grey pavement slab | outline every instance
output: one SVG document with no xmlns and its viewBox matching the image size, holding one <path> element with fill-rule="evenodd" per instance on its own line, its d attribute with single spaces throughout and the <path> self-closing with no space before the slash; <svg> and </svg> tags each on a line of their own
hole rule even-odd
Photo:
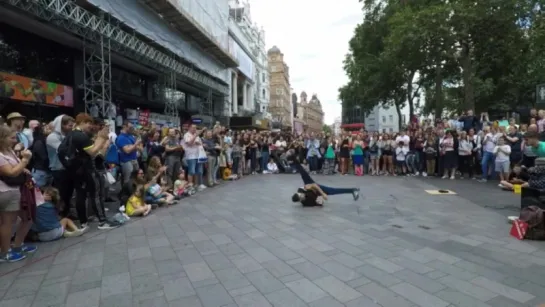
<svg viewBox="0 0 545 307">
<path fill-rule="evenodd" d="M 380 177 L 316 176 L 316 180 L 324 185 L 339 187 L 360 187 L 361 199 L 355 203 L 349 195 L 331 196 L 324 208 L 304 208 L 290 201 L 290 196 L 301 183 L 298 175 L 257 175 L 211 189 L 181 201 L 179 205 L 157 210 L 146 218 L 133 220 L 124 227 L 110 231 L 92 231 L 81 237 L 40 244 L 38 253 L 19 263 L 0 265 L 0 306 L 90 306 L 197 306 L 202 307 L 269 306 L 326 307 L 349 306 L 381 307 L 522 306 L 535 306 L 545 302 L 545 243 L 518 241 L 510 236 L 505 217 L 516 204 L 516 196 L 472 181 Z M 453 189 L 458 195 L 428 195 L 424 190 Z"/>
</svg>

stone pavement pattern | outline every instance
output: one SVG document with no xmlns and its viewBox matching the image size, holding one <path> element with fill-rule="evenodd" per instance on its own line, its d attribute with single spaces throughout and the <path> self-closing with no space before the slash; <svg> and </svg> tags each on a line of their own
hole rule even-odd
<svg viewBox="0 0 545 307">
<path fill-rule="evenodd" d="M 534 306 L 545 301 L 545 248 L 542 242 L 522 242 L 510 237 L 504 215 L 458 196 L 428 196 L 424 189 L 434 189 L 433 182 L 408 178 L 315 177 L 323 184 L 340 187 L 354 185 L 361 187 L 361 199 L 356 203 L 348 196 L 332 196 L 325 208 L 304 208 L 290 203 L 290 195 L 301 183 L 298 175 L 272 175 L 252 177 L 224 185 L 183 201 L 180 205 L 156 211 L 147 218 L 133 221 L 121 228 L 105 232 L 94 231 L 80 238 L 72 238 L 41 245 L 36 255 L 21 263 L 0 265 L 0 307 L 48 306 L 89 307 L 155 306 L 202 307 L 290 306 L 329 307 L 343 306 L 386 307 L 420 306 L 427 307 Z"/>
</svg>

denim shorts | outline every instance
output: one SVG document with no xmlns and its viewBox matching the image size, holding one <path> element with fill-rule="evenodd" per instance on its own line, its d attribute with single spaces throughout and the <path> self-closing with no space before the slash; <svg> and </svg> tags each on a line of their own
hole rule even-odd
<svg viewBox="0 0 545 307">
<path fill-rule="evenodd" d="M 38 233 L 38 237 L 39 241 L 45 242 L 52 241 L 59 239 L 63 236 L 64 232 L 64 228 L 61 226 L 45 232 Z"/>
<path fill-rule="evenodd" d="M 191 176 L 196 175 L 198 159 L 187 159 L 186 161 L 188 170 L 187 171 L 188 175 Z"/>
</svg>

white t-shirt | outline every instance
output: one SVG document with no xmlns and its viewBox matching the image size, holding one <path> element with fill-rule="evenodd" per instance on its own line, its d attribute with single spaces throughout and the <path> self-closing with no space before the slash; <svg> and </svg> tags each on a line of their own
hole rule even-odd
<svg viewBox="0 0 545 307">
<path fill-rule="evenodd" d="M 496 141 L 496 139 L 492 133 L 487 133 L 484 137 L 483 150 L 486 152 L 493 152 L 495 147 Z"/>
<path fill-rule="evenodd" d="M 192 139 L 194 135 L 190 132 L 186 132 L 184 136 L 183 141 L 185 153 L 185 158 L 188 160 L 198 159 L 199 147 L 201 145 L 192 144 L 194 145 L 189 145 L 189 143 Z M 198 140 L 200 143 L 200 138 L 197 136 L 195 139 L 196 143 Z"/>
<path fill-rule="evenodd" d="M 286 147 L 287 145 L 285 141 L 283 141 L 277 140 L 275 144 L 276 147 Z"/>
<path fill-rule="evenodd" d="M 406 156 L 408 153 L 408 148 L 402 147 L 397 147 L 396 150 L 396 160 L 399 161 L 405 161 Z"/>
<path fill-rule="evenodd" d="M 410 138 L 408 135 L 404 135 L 402 136 L 400 135 L 396 137 L 395 142 L 397 146 L 400 142 L 402 142 L 404 143 L 403 147 L 408 149 L 409 148 Z"/>
<path fill-rule="evenodd" d="M 499 146 L 495 146 L 494 151 L 493 149 L 494 154 L 496 154 L 495 162 L 505 162 L 510 160 L 511 147 L 508 145 L 501 145 Z M 500 150 L 501 148 L 501 152 Z"/>
</svg>

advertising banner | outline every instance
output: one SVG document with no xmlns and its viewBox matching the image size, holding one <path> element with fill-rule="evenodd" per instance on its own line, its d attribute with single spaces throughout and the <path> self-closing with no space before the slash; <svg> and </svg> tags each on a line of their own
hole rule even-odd
<svg viewBox="0 0 545 307">
<path fill-rule="evenodd" d="M 34 102 L 49 105 L 69 107 L 73 107 L 73 89 L 68 86 L 12 74 L 0 71 L 0 98 L 6 98 L 28 102 Z"/>
</svg>

